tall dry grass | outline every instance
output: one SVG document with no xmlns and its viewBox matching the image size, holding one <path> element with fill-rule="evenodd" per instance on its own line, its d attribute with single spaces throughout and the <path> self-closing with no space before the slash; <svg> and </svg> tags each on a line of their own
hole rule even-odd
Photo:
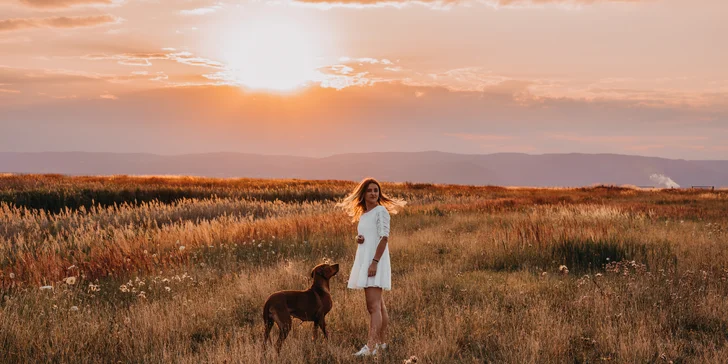
<svg viewBox="0 0 728 364">
<path fill-rule="evenodd" d="M 174 178 L 3 176 L 0 180 L 4 197 L 41 187 L 50 194 L 70 190 L 65 196 L 94 196 L 139 188 L 150 195 L 176 187 L 188 194 L 177 199 L 121 200 L 111 204 L 76 205 L 55 210 L 38 210 L 11 197 L 0 208 L 0 362 L 257 362 L 352 363 L 351 354 L 364 343 L 368 324 L 363 292 L 345 289 L 355 247 L 355 228 L 333 205 L 354 183 L 305 181 L 225 180 Z M 425 363 L 462 362 L 552 363 L 575 362 L 720 362 L 728 353 L 728 254 L 727 191 L 641 190 L 605 186 L 583 189 L 527 189 L 419 184 L 383 184 L 385 189 L 410 201 L 407 210 L 392 219 L 393 291 L 384 294 L 391 317 L 389 348 L 377 361 L 395 363 L 414 355 Z M 310 268 L 327 259 L 342 264 L 341 273 L 330 282 L 335 307 L 327 317 L 331 340 L 312 343 L 310 323 L 296 324 L 280 355 L 262 351 L 261 307 L 268 294 L 281 289 L 303 289 L 310 285 Z M 319 200 L 301 191 L 318 191 Z"/>
</svg>

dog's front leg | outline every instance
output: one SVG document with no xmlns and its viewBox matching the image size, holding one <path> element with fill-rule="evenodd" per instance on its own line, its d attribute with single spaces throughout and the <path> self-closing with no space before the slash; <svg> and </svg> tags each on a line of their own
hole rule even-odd
<svg viewBox="0 0 728 364">
<path fill-rule="evenodd" d="M 318 325 L 321 329 L 323 333 L 326 340 L 328 340 L 328 335 L 326 330 L 325 317 L 322 317 L 319 322 Z"/>
</svg>

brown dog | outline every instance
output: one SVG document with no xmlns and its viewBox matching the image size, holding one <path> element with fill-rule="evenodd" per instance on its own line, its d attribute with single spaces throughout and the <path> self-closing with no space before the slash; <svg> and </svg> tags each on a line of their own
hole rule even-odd
<svg viewBox="0 0 728 364">
<path fill-rule="evenodd" d="M 329 289 L 329 279 L 338 273 L 339 265 L 320 264 L 314 268 L 311 273 L 313 284 L 307 291 L 279 291 L 269 296 L 264 305 L 263 312 L 263 318 L 265 326 L 264 351 L 270 339 L 269 335 L 275 321 L 279 330 L 279 337 L 276 343 L 276 350 L 280 352 L 281 347 L 291 328 L 292 322 L 292 317 L 305 321 L 314 321 L 313 329 L 314 339 L 317 339 L 317 327 L 321 328 L 325 338 L 328 339 L 325 322 L 325 315 L 331 310 L 333 303 Z"/>
</svg>

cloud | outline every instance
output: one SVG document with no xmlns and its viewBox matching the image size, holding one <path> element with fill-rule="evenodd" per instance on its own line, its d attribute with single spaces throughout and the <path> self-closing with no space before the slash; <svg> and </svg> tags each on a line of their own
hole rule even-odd
<svg viewBox="0 0 728 364">
<path fill-rule="evenodd" d="M 0 44 L 12 44 L 27 43 L 32 41 L 30 38 L 26 37 L 11 37 L 9 38 L 4 38 L 0 39 Z"/>
<path fill-rule="evenodd" d="M 212 60 L 196 56 L 189 52 L 177 52 L 167 53 L 159 52 L 157 53 L 128 53 L 112 55 L 102 54 L 94 54 L 82 56 L 81 59 L 98 61 L 99 60 L 116 60 L 118 64 L 129 66 L 151 66 L 153 60 L 168 60 L 187 65 L 207 68 L 220 69 L 225 67 L 222 63 Z"/>
<path fill-rule="evenodd" d="M 0 94 L 4 94 L 2 93 L 9 94 L 13 94 L 20 93 L 20 91 L 19 90 L 5 89 L 0 88 Z"/>
<path fill-rule="evenodd" d="M 495 135 L 481 134 L 459 133 L 444 133 L 445 136 L 450 136 L 458 138 L 463 140 L 474 141 L 500 141 L 511 140 L 515 138 L 513 136 L 505 135 Z"/>
<path fill-rule="evenodd" d="M 113 100 L 118 100 L 118 97 L 114 95 L 107 93 L 103 94 L 98 97 L 102 99 Z"/>
<path fill-rule="evenodd" d="M 676 158 L 701 159 L 726 158 L 726 151 L 714 149 L 724 145 L 728 131 L 699 125 L 666 126 L 668 116 L 675 115 L 687 120 L 703 116 L 700 112 L 690 110 L 646 108 L 619 101 L 544 100 L 544 106 L 525 106 L 511 102 L 505 96 L 475 91 L 452 91 L 442 87 L 413 87 L 398 83 L 379 82 L 367 87 L 351 87 L 339 90 L 314 86 L 284 97 L 233 87 L 168 87 L 171 83 L 146 81 L 145 85 L 104 83 L 89 85 L 60 84 L 53 88 L 40 84 L 32 88 L 21 88 L 22 82 L 0 88 L 19 89 L 24 93 L 0 97 L 0 108 L 8 120 L 18 120 L 16 135 L 36 135 L 25 131 L 52 124 L 55 130 L 43 129 L 46 139 L 5 139 L 7 148 L 63 148 L 69 142 L 56 136 L 94 124 L 99 128 L 72 145 L 81 148 L 117 148 L 129 151 L 129 141 L 142 134 L 152 140 L 159 140 L 159 144 L 147 144 L 157 153 L 187 153 L 198 147 L 213 150 L 241 150 L 241 146 L 264 153 L 295 154 L 302 150 L 315 155 L 370 150 L 439 150 L 462 153 L 510 152 L 557 153 L 566 152 L 635 154 L 628 147 L 663 144 L 665 148 L 647 149 L 639 153 Z M 54 100 L 46 105 L 35 95 L 38 90 L 54 95 L 79 95 L 76 100 Z M 24 108 L 17 106 L 3 110 L 1 104 L 18 105 L 25 99 L 35 98 L 36 102 Z M 144 78 L 164 77 L 153 69 L 145 68 Z M 351 143 L 352 129 L 359 137 L 375 143 Z M 195 131 L 171 138 L 169 134 L 182 129 Z M 191 77 L 184 82 L 192 85 L 206 82 Z M 568 136 L 570 140 L 549 138 L 549 133 Z M 623 138 L 602 140 L 591 138 L 611 135 Z M 118 96 L 118 100 L 100 99 L 103 94 Z M 686 149 L 691 145 L 705 145 L 705 150 Z M 179 75 L 169 74 L 170 82 L 180 82 Z M 728 113 L 715 114 L 718 120 L 727 120 Z M 673 135 L 684 139 L 661 139 L 657 137 Z M 104 115 L 104 123 L 93 123 L 100 115 Z M 424 98 L 415 97 L 418 91 L 426 93 Z M 379 137 L 383 132 L 388 138 L 380 141 Z M 109 127 L 116 132 L 109 137 Z M 286 134 L 276 133 L 286 127 Z M 578 136 L 587 136 L 585 143 Z"/>
<path fill-rule="evenodd" d="M 679 143 L 705 141 L 709 140 L 709 138 L 705 136 L 673 135 L 617 135 L 605 136 L 587 135 L 565 134 L 549 134 L 545 137 L 552 139 L 578 142 L 589 143 L 627 143 L 652 142 L 652 145 L 665 145 L 662 143 Z"/>
<path fill-rule="evenodd" d="M 180 14 L 188 16 L 201 15 L 205 15 L 213 13 L 223 8 L 223 6 L 219 3 L 212 6 L 193 9 L 187 10 L 182 10 L 181 9 Z"/>
<path fill-rule="evenodd" d="M 15 68 L 0 66 L 0 84 L 11 84 L 15 86 L 32 87 L 36 87 L 43 88 L 53 86 L 61 86 L 86 85 L 96 83 L 115 83 L 113 84 L 127 83 L 134 80 L 146 80 L 150 76 L 137 74 L 125 75 L 104 74 L 89 72 L 60 69 L 37 69 Z"/>
<path fill-rule="evenodd" d="M 572 7 L 577 6 L 590 5 L 598 3 L 634 3 L 643 2 L 647 0 L 473 0 L 366 0 L 293 0 L 294 3 L 309 5 L 324 9 L 329 9 L 335 7 L 363 8 L 368 7 L 392 7 L 401 8 L 410 4 L 421 5 L 432 8 L 439 9 L 446 9 L 459 4 L 469 4 L 475 2 L 498 8 L 505 7 L 521 8 L 528 7 L 538 7 L 548 5 L 555 5 Z"/>
<path fill-rule="evenodd" d="M 119 22 L 119 19 L 110 15 L 99 15 L 95 16 L 84 16 L 62 17 L 36 18 L 18 18 L 14 19 L 0 20 L 0 32 L 7 31 L 14 31 L 38 28 L 60 28 L 65 29 L 96 26 L 115 23 Z"/>
<path fill-rule="evenodd" d="M 19 3 L 29 7 L 43 9 L 50 9 L 65 8 L 82 5 L 111 5 L 115 4 L 115 0 L 18 0 Z"/>
</svg>

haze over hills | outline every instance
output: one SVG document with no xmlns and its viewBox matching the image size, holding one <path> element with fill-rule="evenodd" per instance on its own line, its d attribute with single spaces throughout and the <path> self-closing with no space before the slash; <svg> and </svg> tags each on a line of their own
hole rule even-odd
<svg viewBox="0 0 728 364">
<path fill-rule="evenodd" d="M 366 176 L 372 176 L 380 180 L 482 185 L 535 186 L 587 186 L 595 184 L 606 184 L 669 187 L 703 185 L 720 187 L 728 185 L 728 161 L 679 160 L 650 157 L 610 154 L 552 154 L 534 155 L 515 153 L 472 155 L 428 151 L 424 152 L 392 152 L 340 154 L 322 158 L 231 153 L 215 153 L 166 156 L 153 154 L 70 152 L 21 153 L 0 152 L 0 172 L 19 173 L 55 173 L 71 175 L 184 175 L 218 177 L 282 178 L 359 180 Z"/>
</svg>

